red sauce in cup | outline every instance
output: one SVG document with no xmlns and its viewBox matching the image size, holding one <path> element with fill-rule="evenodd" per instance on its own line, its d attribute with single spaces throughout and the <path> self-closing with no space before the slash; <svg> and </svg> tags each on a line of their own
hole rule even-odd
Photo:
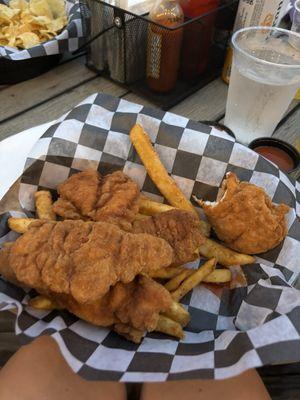
<svg viewBox="0 0 300 400">
<path fill-rule="evenodd" d="M 283 150 L 277 147 L 267 146 L 259 146 L 255 148 L 255 151 L 274 163 L 282 170 L 286 172 L 292 171 L 291 170 L 295 167 L 293 159 Z"/>
</svg>

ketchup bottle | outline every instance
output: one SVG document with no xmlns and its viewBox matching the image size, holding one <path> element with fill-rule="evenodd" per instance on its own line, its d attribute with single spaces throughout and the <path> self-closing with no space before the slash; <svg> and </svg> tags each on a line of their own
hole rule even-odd
<svg viewBox="0 0 300 400">
<path fill-rule="evenodd" d="M 174 30 L 169 30 L 154 24 L 150 24 L 148 32 L 147 55 L 147 82 L 149 87 L 153 90 L 159 92 L 169 92 L 175 85 L 177 80 L 180 61 L 180 56 L 183 32 L 182 27 Z M 184 17 L 182 9 L 177 0 L 157 0 L 150 12 L 149 16 L 152 21 L 164 26 L 174 28 L 184 22 Z"/>
<path fill-rule="evenodd" d="M 217 8 L 220 0 L 180 0 L 181 7 L 187 20 L 195 18 L 207 13 L 211 12 L 211 13 L 198 20 L 191 22 L 185 26 L 184 30 L 181 61 L 180 72 L 181 77 L 185 80 L 194 80 L 199 75 L 203 73 L 207 67 L 210 56 L 216 12 L 212 12 Z"/>
</svg>

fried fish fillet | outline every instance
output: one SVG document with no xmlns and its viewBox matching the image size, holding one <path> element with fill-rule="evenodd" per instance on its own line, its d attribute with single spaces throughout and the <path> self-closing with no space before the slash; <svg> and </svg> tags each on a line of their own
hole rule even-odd
<svg viewBox="0 0 300 400">
<path fill-rule="evenodd" d="M 141 272 L 148 273 L 153 270 L 168 266 L 172 263 L 174 255 L 172 248 L 165 240 L 146 234 L 134 234 L 123 231 L 114 225 L 103 222 L 90 222 L 65 220 L 60 222 L 50 221 L 40 221 L 32 223 L 28 231 L 23 235 L 11 246 L 0 251 L 0 266 L 7 262 L 19 282 L 33 288 L 42 293 L 49 292 L 70 295 L 79 303 L 91 303 L 101 298 L 108 292 L 110 287 L 118 282 L 129 283 Z"/>
<path fill-rule="evenodd" d="M 224 192 L 224 196 L 218 202 L 212 203 L 199 200 L 199 203 L 203 209 L 210 224 L 211 224 L 219 239 L 225 242 L 231 248 L 240 252 L 251 254 L 257 254 L 265 252 L 275 247 L 283 240 L 287 233 L 287 227 L 285 219 L 285 215 L 290 208 L 284 204 L 277 205 L 273 204 L 270 198 L 263 189 L 247 182 L 240 182 L 234 173 L 228 173 L 222 185 Z"/>
<path fill-rule="evenodd" d="M 135 221 L 133 225 L 133 232 L 138 233 L 146 233 L 166 240 L 174 250 L 174 254 L 173 265 L 179 265 L 196 260 L 199 256 L 198 250 L 200 245 L 204 243 L 205 239 L 201 233 L 199 226 L 199 220 L 194 214 L 188 211 L 175 209 L 166 212 L 160 213 L 148 218 Z"/>
<path fill-rule="evenodd" d="M 53 204 L 53 211 L 64 219 L 80 219 L 96 221 L 102 221 L 116 224 L 122 228 L 127 230 L 131 228 L 131 223 L 138 212 L 140 192 L 136 183 L 134 182 L 121 171 L 117 171 L 102 177 L 96 170 L 86 170 L 86 171 L 75 174 L 62 183 L 58 187 L 59 199 Z"/>
</svg>

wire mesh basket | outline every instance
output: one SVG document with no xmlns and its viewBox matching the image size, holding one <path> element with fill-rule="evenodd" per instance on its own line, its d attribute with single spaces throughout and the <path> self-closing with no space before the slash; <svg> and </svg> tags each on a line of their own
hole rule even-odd
<svg viewBox="0 0 300 400">
<path fill-rule="evenodd" d="M 139 15 L 101 0 L 80 0 L 84 31 L 87 41 L 87 66 L 92 69 L 127 87 L 134 92 L 147 98 L 163 109 L 168 109 L 218 76 L 222 68 L 235 17 L 238 1 L 220 0 L 217 7 L 197 18 L 187 19 L 175 28 L 170 28 L 149 20 L 147 13 Z M 155 78 L 148 82 L 159 73 L 163 74 L 164 87 L 155 87 Z M 176 62 L 177 68 L 174 78 L 174 66 Z"/>
</svg>

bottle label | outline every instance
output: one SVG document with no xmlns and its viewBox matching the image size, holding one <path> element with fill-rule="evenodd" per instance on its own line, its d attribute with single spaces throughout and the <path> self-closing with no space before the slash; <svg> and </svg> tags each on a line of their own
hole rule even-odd
<svg viewBox="0 0 300 400">
<path fill-rule="evenodd" d="M 160 75 L 161 54 L 162 42 L 162 35 L 157 33 L 154 33 L 150 27 L 148 34 L 148 51 L 147 49 L 148 54 L 147 71 L 147 76 L 152 78 L 159 79 Z"/>
</svg>

